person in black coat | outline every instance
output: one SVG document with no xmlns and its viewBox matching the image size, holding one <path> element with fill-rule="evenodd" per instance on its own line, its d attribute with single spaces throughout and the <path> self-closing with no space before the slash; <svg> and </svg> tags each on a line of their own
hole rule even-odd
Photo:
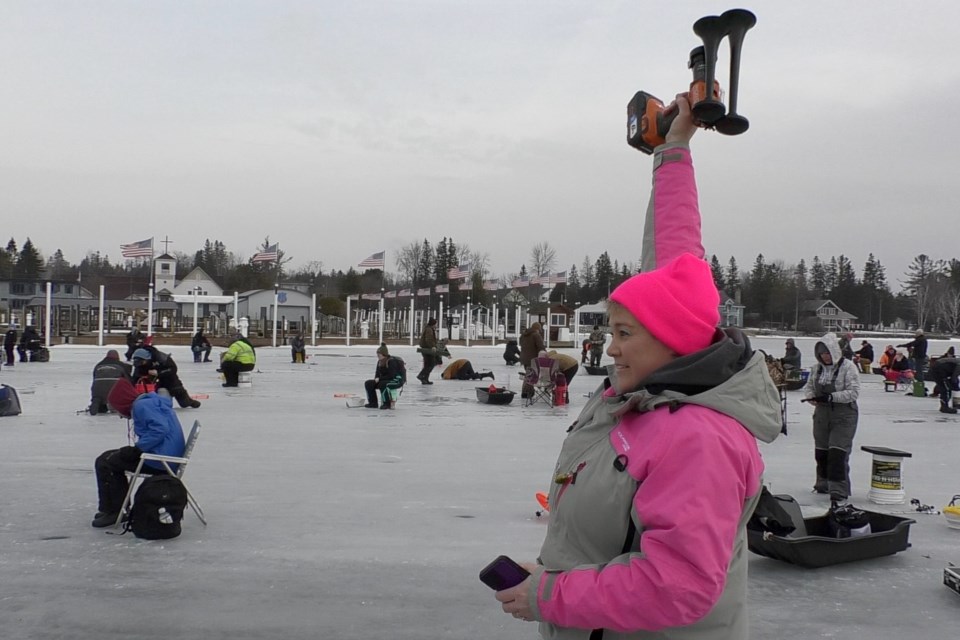
<svg viewBox="0 0 960 640">
<path fill-rule="evenodd" d="M 117 350 L 111 349 L 101 361 L 96 364 L 93 370 L 93 381 L 91 387 L 91 400 L 88 410 L 89 414 L 107 413 L 109 409 L 107 405 L 107 398 L 118 378 L 130 378 L 132 374 L 132 368 L 130 364 L 121 361 Z"/>
<path fill-rule="evenodd" d="M 14 352 L 17 342 L 18 333 L 15 325 L 11 324 L 6 332 L 4 336 L 4 347 L 6 358 L 5 366 L 14 366 Z"/>
<path fill-rule="evenodd" d="M 936 383 L 935 390 L 939 392 L 940 404 L 940 412 L 951 414 L 955 414 L 959 411 L 952 406 L 952 399 L 953 391 L 960 390 L 960 385 L 958 385 L 958 360 L 954 357 L 940 357 L 930 368 L 930 375 Z"/>
<path fill-rule="evenodd" d="M 382 343 L 377 350 L 377 364 L 374 378 L 365 381 L 365 389 L 367 397 L 366 408 L 372 408 L 389 409 L 394 408 L 395 404 L 389 391 L 401 388 L 404 382 L 404 366 L 398 358 L 390 356 L 386 343 Z M 378 392 L 382 401 L 378 406 Z"/>
<path fill-rule="evenodd" d="M 27 352 L 36 352 L 41 350 L 42 344 L 40 337 L 32 326 L 28 326 L 23 330 L 17 350 L 19 355 L 20 362 L 28 362 Z"/>
<path fill-rule="evenodd" d="M 145 337 L 138 327 L 134 327 L 126 336 L 126 343 L 128 347 L 125 356 L 125 361 L 130 362 L 132 357 L 133 352 L 141 346 Z"/>
<path fill-rule="evenodd" d="M 510 339 L 506 344 L 505 350 L 503 354 L 503 358 L 506 364 L 510 366 L 514 365 L 519 362 L 520 351 L 518 346 L 516 340 Z"/>
<path fill-rule="evenodd" d="M 152 337 L 147 337 L 140 348 L 135 351 L 134 355 L 142 349 L 150 353 L 153 367 L 156 371 L 158 388 L 166 388 L 172 397 L 177 400 L 179 406 L 197 408 L 202 405 L 199 401 L 191 398 L 178 375 L 178 367 L 171 355 L 160 351 L 152 345 Z"/>
<path fill-rule="evenodd" d="M 193 352 L 194 362 L 201 362 L 201 352 L 203 356 L 202 362 L 211 362 L 210 358 L 210 354 L 212 350 L 212 346 L 208 338 L 204 335 L 202 326 L 193 337 L 191 343 L 191 351 Z"/>
<path fill-rule="evenodd" d="M 785 370 L 791 369 L 794 370 L 801 370 L 801 352 L 795 345 L 793 338 L 787 338 L 785 345 L 785 354 L 781 361 Z"/>
<path fill-rule="evenodd" d="M 907 348 L 909 357 L 913 360 L 913 367 L 916 373 L 916 379 L 923 381 L 925 368 L 927 363 L 927 349 L 928 347 L 927 340 L 922 329 L 918 329 L 915 334 L 915 339 L 907 343 L 896 346 Z"/>
<path fill-rule="evenodd" d="M 863 339 L 860 349 L 854 352 L 856 357 L 855 361 L 859 364 L 861 373 L 871 373 L 871 365 L 874 359 L 874 351 L 872 345 L 867 341 Z"/>
</svg>

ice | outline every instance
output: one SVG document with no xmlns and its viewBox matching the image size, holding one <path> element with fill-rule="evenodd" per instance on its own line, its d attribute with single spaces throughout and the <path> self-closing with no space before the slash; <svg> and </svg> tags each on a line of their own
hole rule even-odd
<svg viewBox="0 0 960 640">
<path fill-rule="evenodd" d="M 181 636 L 211 639 L 405 638 L 536 638 L 536 627 L 504 615 L 476 573 L 501 552 L 525 562 L 536 558 L 545 526 L 533 494 L 547 489 L 565 430 L 601 379 L 580 372 L 570 387 L 570 406 L 480 405 L 473 389 L 491 382 L 442 381 L 436 370 L 432 387 L 416 383 L 419 360 L 413 346 L 390 345 L 391 352 L 406 359 L 410 379 L 394 411 L 347 408 L 343 394 L 360 394 L 375 365 L 374 346 L 309 345 L 307 364 L 291 364 L 289 348 L 260 348 L 252 389 L 223 389 L 214 364 L 194 364 L 187 347 L 165 347 L 179 362 L 181 377 L 192 394 L 208 394 L 200 409 L 176 409 L 185 429 L 197 418 L 204 426 L 185 479 L 208 515 L 207 528 L 188 510 L 179 539 L 148 542 L 89 527 L 96 505 L 92 462 L 101 451 L 127 444 L 127 422 L 115 416 L 77 414 L 89 401 L 90 371 L 108 347 L 55 346 L 49 363 L 25 363 L 3 368 L 0 381 L 18 389 L 24 414 L 0 419 L 0 608 L 0 636 L 10 639 L 164 639 Z M 960 559 L 960 531 L 949 529 L 942 515 L 915 514 L 910 549 L 889 557 L 812 571 L 750 554 L 750 611 L 755 639 L 953 637 L 959 598 L 941 584 L 943 567 Z M 871 459 L 859 446 L 878 445 L 911 451 L 903 467 L 906 496 L 941 508 L 959 491 L 960 417 L 939 414 L 937 401 L 884 392 L 879 376 L 864 376 L 851 474 L 855 504 L 877 511 L 909 511 L 910 505 L 874 505 L 867 501 Z M 788 402 L 789 435 L 762 447 L 772 491 L 794 495 L 808 512 L 825 510 L 828 501 L 810 493 L 814 469 L 810 409 L 791 391 Z M 503 366 L 500 347 L 451 345 L 452 356 L 470 358 L 476 370 L 493 369 L 497 383 L 519 391 L 518 369 Z M 754 345 L 782 356 L 782 337 L 755 338 Z M 807 367 L 813 362 L 813 339 L 797 339 Z M 930 354 L 940 354 L 948 344 L 933 342 Z M 885 343 L 904 340 L 872 340 L 878 355 Z"/>
</svg>

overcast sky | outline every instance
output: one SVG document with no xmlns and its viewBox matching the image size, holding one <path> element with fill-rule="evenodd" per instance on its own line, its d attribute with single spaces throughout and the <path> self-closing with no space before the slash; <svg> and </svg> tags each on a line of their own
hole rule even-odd
<svg viewBox="0 0 960 640">
<path fill-rule="evenodd" d="M 299 266 L 314 260 L 343 271 L 383 248 L 392 272 L 397 250 L 411 242 L 449 237 L 489 256 L 494 276 L 518 271 L 538 241 L 557 249 L 559 271 L 608 251 L 613 260 L 636 261 L 650 178 L 650 159 L 625 143 L 625 104 L 640 89 L 668 100 L 691 81 L 686 65 L 690 49 L 700 43 L 690 27 L 697 18 L 733 7 L 727 2 L 496 0 L 134 2 L 5 0 L 0 21 L 0 234 L 22 243 L 28 235 L 46 257 L 59 248 L 75 264 L 93 249 L 119 260 L 119 245 L 153 236 L 173 240 L 170 250 L 192 253 L 215 238 L 241 257 L 251 257 L 267 234 Z M 914 255 L 950 260 L 960 239 L 958 208 L 960 71 L 960 2 L 950 1 L 753 2 L 758 25 L 745 36 L 738 111 L 752 122 L 749 132 L 736 138 L 703 131 L 693 139 L 707 252 L 749 268 L 758 253 L 787 262 L 845 254 L 860 272 L 870 251 L 880 260 L 895 291 Z M 723 42 L 718 78 L 726 87 L 729 55 Z"/>
</svg>

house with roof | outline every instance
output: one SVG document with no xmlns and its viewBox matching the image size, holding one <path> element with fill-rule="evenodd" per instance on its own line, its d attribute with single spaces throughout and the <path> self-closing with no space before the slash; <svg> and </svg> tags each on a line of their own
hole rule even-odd
<svg viewBox="0 0 960 640">
<path fill-rule="evenodd" d="M 732 297 L 724 295 L 718 309 L 720 320 L 719 326 L 724 327 L 735 327 L 742 328 L 744 324 L 745 307 Z"/>
<path fill-rule="evenodd" d="M 801 307 L 799 320 L 801 327 L 812 318 L 818 319 L 824 331 L 842 332 L 851 331 L 853 322 L 858 317 L 840 309 L 835 303 L 827 299 L 805 301 Z"/>
</svg>

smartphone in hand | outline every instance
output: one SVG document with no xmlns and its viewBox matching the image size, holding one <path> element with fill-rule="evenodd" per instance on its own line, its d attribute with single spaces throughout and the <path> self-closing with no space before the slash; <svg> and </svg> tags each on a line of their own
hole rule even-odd
<svg viewBox="0 0 960 640">
<path fill-rule="evenodd" d="M 479 577 L 482 582 L 491 588 L 497 591 L 501 591 L 515 586 L 519 584 L 528 577 L 530 573 L 510 558 L 502 554 L 481 570 Z"/>
</svg>

